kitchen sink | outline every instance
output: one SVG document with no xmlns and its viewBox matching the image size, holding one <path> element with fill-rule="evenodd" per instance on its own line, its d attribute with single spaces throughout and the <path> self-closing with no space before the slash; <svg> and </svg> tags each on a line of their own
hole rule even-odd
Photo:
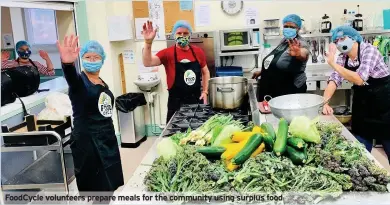
<svg viewBox="0 0 390 205">
<path fill-rule="evenodd" d="M 158 73 L 154 73 L 145 73 L 139 74 L 137 80 L 135 81 L 134 82 L 135 85 L 139 87 L 140 90 L 145 91 L 150 91 L 155 87 L 159 85 L 161 81 L 161 79 L 158 75 Z"/>
</svg>

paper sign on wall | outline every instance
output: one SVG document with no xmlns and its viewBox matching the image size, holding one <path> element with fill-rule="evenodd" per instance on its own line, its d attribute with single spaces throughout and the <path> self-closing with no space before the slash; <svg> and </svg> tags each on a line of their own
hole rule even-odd
<svg viewBox="0 0 390 205">
<path fill-rule="evenodd" d="M 249 7 L 247 8 L 245 8 L 245 21 L 247 22 L 245 22 L 247 26 L 254 26 L 259 24 L 258 20 L 259 22 L 258 10 L 257 8 Z"/>
<path fill-rule="evenodd" d="M 195 9 L 195 25 L 198 26 L 209 26 L 210 24 L 210 6 L 208 5 L 197 5 Z"/>
<path fill-rule="evenodd" d="M 163 0 L 148 0 L 149 14 L 149 18 L 153 23 L 154 28 L 157 28 L 156 40 L 165 40 L 165 22 L 163 4 Z"/>
<path fill-rule="evenodd" d="M 133 39 L 133 33 L 132 33 L 130 17 L 128 16 L 111 16 L 107 17 L 109 37 L 110 41 L 121 41 L 126 40 Z"/>
<path fill-rule="evenodd" d="M 3 37 L 3 48 L 7 49 L 14 48 L 14 42 L 12 34 L 4 34 Z"/>
<path fill-rule="evenodd" d="M 125 49 L 123 53 L 123 60 L 125 64 L 133 64 L 135 63 L 135 59 L 134 50 L 130 49 Z"/>
</svg>

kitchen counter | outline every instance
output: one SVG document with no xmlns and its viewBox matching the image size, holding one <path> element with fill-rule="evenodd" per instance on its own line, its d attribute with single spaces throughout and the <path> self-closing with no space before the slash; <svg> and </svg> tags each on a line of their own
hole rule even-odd
<svg viewBox="0 0 390 205">
<path fill-rule="evenodd" d="M 52 92 L 61 92 L 63 93 L 67 91 L 68 87 L 67 83 L 64 77 L 58 77 L 54 79 L 40 84 L 39 89 L 51 89 L 48 91 L 38 93 L 25 97 L 21 98 L 25 105 L 27 110 L 35 106 L 44 102 L 47 95 L 51 93 Z M 18 114 L 23 112 L 22 106 L 21 102 L 17 99 L 14 103 L 11 103 L 1 107 L 1 117 L 0 121 L 3 121 Z"/>
<path fill-rule="evenodd" d="M 155 142 L 141 162 L 140 166 L 136 170 L 133 175 L 128 182 L 126 182 L 122 190 L 115 193 L 116 196 L 125 196 L 132 195 L 135 193 L 139 193 L 142 197 L 142 193 L 146 193 L 146 188 L 143 181 L 147 173 L 151 168 L 154 160 L 158 157 L 156 146 L 160 142 L 162 138 L 160 136 Z M 344 193 L 338 200 L 328 202 L 324 201 L 319 204 L 371 204 L 374 200 L 376 204 L 386 204 L 390 199 L 390 194 L 384 194 L 370 193 L 369 196 L 365 194 Z M 277 118 L 271 114 L 261 114 L 260 117 L 261 122 L 268 122 L 272 124 L 276 129 L 279 122 Z M 320 121 L 334 122 L 342 124 L 333 116 L 324 116 L 320 116 Z M 348 128 L 343 127 L 342 133 L 347 139 L 355 141 L 357 139 L 346 129 Z M 111 204 L 132 204 L 136 202 L 134 202 L 116 201 Z M 166 204 L 160 201 L 145 201 L 141 204 L 149 204 L 151 203 Z M 383 167 L 371 154 L 367 152 L 368 155 L 371 159 L 375 160 L 380 167 Z"/>
</svg>

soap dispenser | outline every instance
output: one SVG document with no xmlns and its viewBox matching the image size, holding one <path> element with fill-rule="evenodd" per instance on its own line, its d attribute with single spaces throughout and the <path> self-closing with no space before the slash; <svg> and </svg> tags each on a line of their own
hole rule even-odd
<svg viewBox="0 0 390 205">
<path fill-rule="evenodd" d="M 354 16 L 356 17 L 354 21 L 351 23 L 354 25 L 352 25 L 355 30 L 359 31 L 363 31 L 363 21 L 362 16 L 364 15 L 360 14 L 359 9 L 359 5 L 357 5 L 358 9 L 358 13 Z"/>
<path fill-rule="evenodd" d="M 331 20 L 330 22 L 330 17 L 325 14 L 322 18 L 321 28 L 321 32 L 324 33 L 329 33 L 331 31 L 332 25 Z"/>
</svg>

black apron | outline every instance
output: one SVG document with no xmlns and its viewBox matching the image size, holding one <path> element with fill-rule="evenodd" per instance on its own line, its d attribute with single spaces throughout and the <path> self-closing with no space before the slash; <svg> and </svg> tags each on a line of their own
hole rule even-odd
<svg viewBox="0 0 390 205">
<path fill-rule="evenodd" d="M 278 46 L 269 54 L 263 59 L 262 66 L 261 77 L 258 81 L 257 94 L 257 98 L 258 102 L 262 102 L 264 100 L 264 96 L 268 95 L 274 98 L 280 96 L 290 94 L 301 93 L 305 93 L 307 90 L 307 86 L 305 82 L 301 87 L 297 88 L 294 84 L 295 77 L 300 74 L 304 73 L 304 71 L 297 71 L 296 68 L 301 66 L 301 62 L 297 60 L 290 61 L 288 68 L 285 70 L 278 68 L 277 63 L 282 55 L 289 47 L 287 43 L 282 43 Z M 274 56 L 270 63 L 268 68 L 266 61 L 270 56 Z"/>
<path fill-rule="evenodd" d="M 360 86 L 355 85 L 352 87 L 353 91 L 352 116 L 352 132 L 355 134 L 367 139 L 390 139 L 389 129 L 390 127 L 390 75 L 382 78 L 377 79 L 370 77 L 367 81 L 368 85 Z M 360 65 L 360 45 L 359 43 L 358 52 L 358 59 L 359 65 L 351 68 L 348 64 L 349 57 L 347 55 L 345 62 L 344 67 L 349 70 L 356 72 Z"/>
<path fill-rule="evenodd" d="M 17 67 L 4 70 L 1 77 L 2 81 L 2 94 L 1 104 L 2 106 L 9 103 L 13 103 L 15 100 L 14 94 L 20 97 L 25 97 L 33 94 L 38 91 L 40 83 L 40 76 L 37 67 L 30 58 L 29 60 L 32 66 L 26 65 L 20 65 L 19 59 L 17 59 L 19 66 Z"/>
<path fill-rule="evenodd" d="M 110 109 L 104 109 L 108 106 L 111 106 L 111 113 L 113 108 L 114 97 L 112 93 L 104 82 L 105 86 L 92 84 L 83 72 L 81 76 L 87 90 L 87 102 L 84 110 L 83 117 L 74 120 L 74 129 L 71 135 L 73 141 L 71 145 L 78 191 L 114 191 L 125 183 L 124 182 L 121 161 L 118 144 L 112 119 L 113 118 L 104 116 L 98 109 L 102 109 L 103 113 L 107 113 Z M 102 104 L 105 98 L 101 98 L 103 92 L 111 98 L 111 104 Z"/>
<path fill-rule="evenodd" d="M 192 62 L 184 63 L 178 62 L 176 50 L 176 45 L 174 49 L 175 67 L 175 80 L 173 86 L 169 89 L 168 106 L 168 110 L 166 122 L 168 123 L 171 118 L 174 114 L 180 107 L 183 104 L 195 104 L 199 103 L 199 99 L 201 94 L 201 66 L 197 59 L 193 49 L 189 47 L 196 61 Z"/>
</svg>

